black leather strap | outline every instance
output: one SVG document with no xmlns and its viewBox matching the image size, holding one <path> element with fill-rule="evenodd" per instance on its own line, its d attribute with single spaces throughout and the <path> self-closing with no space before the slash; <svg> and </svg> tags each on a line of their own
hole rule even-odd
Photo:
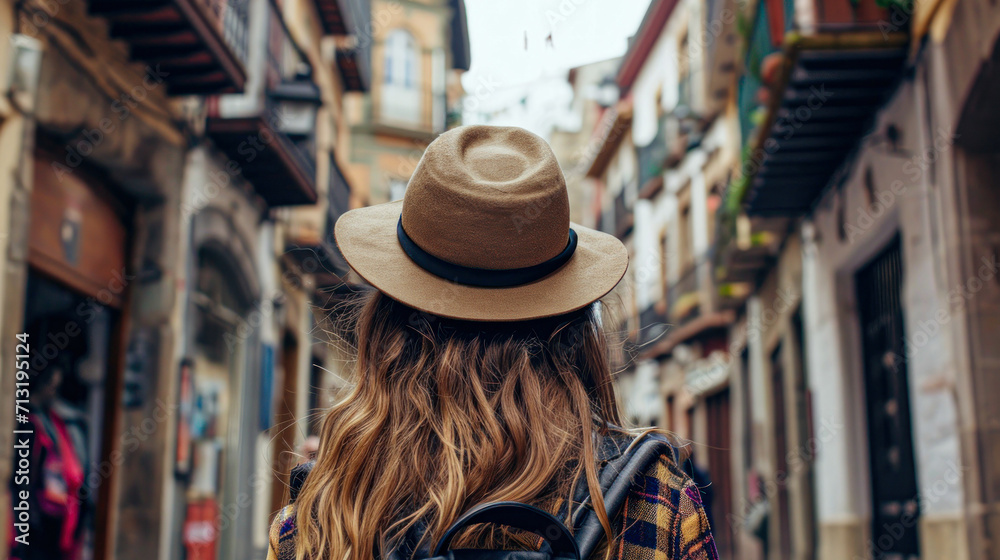
<svg viewBox="0 0 1000 560">
<path fill-rule="evenodd" d="M 573 513 L 571 520 L 576 529 L 574 538 L 560 521 L 546 512 L 535 507 L 514 502 L 501 502 L 483 505 L 470 511 L 457 520 L 438 545 L 435 557 L 444 553 L 452 540 L 461 529 L 475 523 L 495 523 L 529 531 L 545 538 L 552 549 L 554 556 L 588 559 L 606 535 L 595 512 L 590 505 L 584 483 L 577 493 L 577 501 L 582 503 Z M 608 517 L 612 520 L 618 515 L 633 484 L 663 454 L 675 455 L 675 450 L 666 438 L 656 434 L 649 434 L 640 439 L 632 441 L 626 437 L 606 436 L 601 442 L 600 452 L 609 461 L 598 475 Z M 291 502 L 295 501 L 306 477 L 315 463 L 310 462 L 294 467 L 290 478 Z M 567 538 L 574 543 L 571 547 L 565 542 Z M 526 527 L 525 514 L 531 517 Z M 455 557 L 461 556 L 460 551 L 456 551 Z"/>
<path fill-rule="evenodd" d="M 458 519 L 445 533 L 433 552 L 433 556 L 442 556 L 450 549 L 450 545 L 455 536 L 464 529 L 474 524 L 487 523 L 502 525 L 531 532 L 545 539 L 551 548 L 553 558 L 564 558 L 580 560 L 581 556 L 577 548 L 577 544 L 572 535 L 560 521 L 547 512 L 536 507 L 518 502 L 495 502 L 475 507 Z"/>
<path fill-rule="evenodd" d="M 526 284 L 541 279 L 562 267 L 572 256 L 577 246 L 578 239 L 575 230 L 569 229 L 567 245 L 563 251 L 551 259 L 536 265 L 514 269 L 486 269 L 463 266 L 443 260 L 427 252 L 416 244 L 405 232 L 400 218 L 397 225 L 397 237 L 403 250 L 418 266 L 439 277 L 461 284 L 480 287 L 510 287 Z"/>
<path fill-rule="evenodd" d="M 667 439 L 657 434 L 647 434 L 640 439 L 635 440 L 620 456 L 607 464 L 602 470 L 599 479 L 608 519 L 614 520 L 619 513 L 633 485 L 661 455 L 666 454 L 673 456 L 674 450 Z M 581 559 L 588 559 L 605 537 L 605 532 L 595 511 L 585 502 L 571 517 L 575 530 L 575 538 Z"/>
<path fill-rule="evenodd" d="M 306 478 L 313 468 L 315 464 L 314 460 L 298 465 L 293 468 L 291 472 L 289 481 L 290 491 L 290 503 L 294 503 L 304 483 Z"/>
</svg>

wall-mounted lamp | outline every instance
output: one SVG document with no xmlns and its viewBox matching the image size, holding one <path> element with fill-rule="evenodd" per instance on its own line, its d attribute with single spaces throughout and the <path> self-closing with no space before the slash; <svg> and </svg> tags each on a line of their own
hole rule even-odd
<svg viewBox="0 0 1000 560">
<path fill-rule="evenodd" d="M 11 45 L 6 85 L 5 89 L 8 96 L 17 109 L 26 113 L 30 113 L 34 111 L 40 77 L 42 57 L 42 45 L 39 40 L 23 34 L 15 34 L 10 37 Z"/>
</svg>

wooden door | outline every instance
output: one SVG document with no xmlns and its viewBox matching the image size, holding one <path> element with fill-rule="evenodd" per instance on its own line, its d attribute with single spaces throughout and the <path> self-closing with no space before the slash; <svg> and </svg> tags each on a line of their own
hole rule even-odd
<svg viewBox="0 0 1000 560">
<path fill-rule="evenodd" d="M 707 419 L 707 445 L 709 473 L 714 488 L 711 495 L 714 502 L 710 504 L 712 511 L 713 532 L 721 558 L 732 558 L 734 545 L 732 537 L 734 533 L 728 525 L 728 521 L 733 510 L 733 503 L 731 489 L 732 472 L 731 465 L 732 459 L 731 455 L 732 445 L 729 389 L 726 388 L 706 398 L 705 402 Z"/>
</svg>

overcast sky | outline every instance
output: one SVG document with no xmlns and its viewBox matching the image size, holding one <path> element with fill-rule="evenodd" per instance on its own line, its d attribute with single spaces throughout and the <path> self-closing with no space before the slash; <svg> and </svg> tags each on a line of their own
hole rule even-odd
<svg viewBox="0 0 1000 560">
<path fill-rule="evenodd" d="M 528 94 L 539 94 L 538 89 L 551 90 L 569 68 L 623 55 L 626 49 L 628 38 L 635 33 L 649 4 L 649 0 L 466 0 L 472 59 L 471 69 L 463 77 L 463 84 L 470 98 L 466 103 L 466 113 L 496 111 L 520 102 Z M 533 122 L 509 123 L 534 128 Z"/>
</svg>

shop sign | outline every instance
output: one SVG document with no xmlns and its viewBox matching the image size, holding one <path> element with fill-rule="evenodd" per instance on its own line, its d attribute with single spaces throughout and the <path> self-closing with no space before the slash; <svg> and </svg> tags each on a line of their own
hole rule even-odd
<svg viewBox="0 0 1000 560">
<path fill-rule="evenodd" d="M 183 541 L 186 551 L 186 560 L 215 560 L 216 556 L 218 533 L 217 529 L 218 521 L 218 508 L 214 498 L 208 497 L 189 503 L 186 514 L 183 531 Z"/>
<path fill-rule="evenodd" d="M 694 396 L 700 396 L 710 393 L 728 383 L 729 369 L 729 362 L 720 356 L 714 355 L 692 363 L 688 366 L 685 376 L 686 390 Z"/>
</svg>

